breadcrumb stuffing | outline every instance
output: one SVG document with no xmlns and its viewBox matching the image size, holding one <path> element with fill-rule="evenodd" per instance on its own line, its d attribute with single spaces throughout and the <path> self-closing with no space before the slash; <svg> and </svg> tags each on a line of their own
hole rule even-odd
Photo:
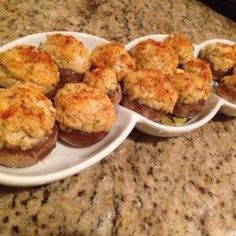
<svg viewBox="0 0 236 236">
<path fill-rule="evenodd" d="M 82 42 L 78 41 L 77 39 L 70 35 L 56 34 L 51 34 L 53 35 L 48 35 L 46 40 L 41 44 L 40 49 L 44 51 L 50 55 L 60 68 L 66 69 L 70 69 L 77 73 L 85 73 L 90 67 L 90 53 L 89 51 Z"/>
<path fill-rule="evenodd" d="M 110 131 L 112 127 L 116 120 L 116 116 L 114 107 L 110 100 L 105 93 L 103 93 L 82 83 L 67 83 L 63 88 L 59 90 L 55 98 L 55 104 L 57 113 L 56 117 L 60 124 L 61 128 L 65 127 L 90 133 L 104 131 Z"/>
<path fill-rule="evenodd" d="M 181 64 L 181 65 L 187 62 L 193 58 L 194 47 L 193 46 L 192 42 L 184 35 L 179 34 L 175 34 L 167 37 L 164 41 L 165 43 L 173 48 L 178 56 L 179 60 L 179 64 Z"/>
<path fill-rule="evenodd" d="M 117 75 L 118 80 L 120 80 L 128 73 L 135 70 L 135 62 L 133 58 L 128 53 L 123 45 L 118 43 L 107 43 L 109 44 L 104 44 L 97 47 L 93 50 L 91 55 L 92 65 L 95 67 L 109 67 L 115 70 Z"/>
<path fill-rule="evenodd" d="M 162 42 L 158 42 L 151 39 L 150 39 L 143 41 L 134 46 L 130 51 L 130 52 L 132 56 L 135 60 L 136 62 L 136 66 L 138 70 L 146 69 L 159 70 L 164 74 L 166 75 L 170 75 L 174 73 L 175 72 L 178 65 L 178 57 L 173 48 Z"/>
<path fill-rule="evenodd" d="M 55 110 L 50 100 L 46 97 L 38 90 L 34 89 L 24 86 L 17 86 L 7 89 L 0 89 L 0 148 L 20 148 L 21 150 L 25 150 L 30 149 L 36 145 L 44 136 L 51 132 L 53 127 L 55 123 Z"/>
<path fill-rule="evenodd" d="M 160 71 L 150 70 L 143 70 L 130 73 L 124 78 L 123 91 L 126 94 L 132 99 L 137 100 L 141 104 L 143 104 L 157 110 L 161 110 L 167 112 L 172 112 L 175 104 L 177 100 L 177 93 L 175 90 L 166 78 Z"/>
</svg>

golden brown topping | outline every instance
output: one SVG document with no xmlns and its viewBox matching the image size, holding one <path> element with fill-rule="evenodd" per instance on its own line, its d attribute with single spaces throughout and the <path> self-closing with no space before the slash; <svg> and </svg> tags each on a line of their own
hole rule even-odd
<svg viewBox="0 0 236 236">
<path fill-rule="evenodd" d="M 151 39 L 149 39 L 139 43 L 132 48 L 130 52 L 136 62 L 136 66 L 138 70 L 144 69 L 148 69 L 159 70 L 166 75 L 170 75 L 174 73 L 177 67 L 178 63 L 178 58 L 174 50 L 169 46 L 162 42 L 157 42 Z"/>
<path fill-rule="evenodd" d="M 102 45 L 101 45 L 95 48 L 92 52 L 91 57 L 92 63 L 94 67 L 109 67 L 115 70 L 117 75 L 117 77 L 119 80 L 123 78 L 128 72 L 135 70 L 135 63 L 133 59 L 128 53 L 123 45 L 116 43 L 110 43 Z"/>
<path fill-rule="evenodd" d="M 63 88 L 59 90 L 56 96 L 55 103 L 57 114 L 57 119 L 59 122 L 61 128 L 69 128 L 86 132 L 90 133 L 104 131 L 109 131 L 112 127 L 115 122 L 116 118 L 114 107 L 113 105 L 105 93 L 101 93 L 96 89 L 90 87 L 82 83 L 67 83 Z"/>
<path fill-rule="evenodd" d="M 56 85 L 58 81 L 59 75 L 58 70 L 56 65 L 49 56 L 45 53 L 39 51 L 36 47 L 32 46 L 25 45 L 21 45 L 0 53 L 0 85 L 3 87 L 8 88 L 15 85 L 26 84 L 34 86 L 41 88 L 44 93 L 48 93 L 53 90 Z"/>
<path fill-rule="evenodd" d="M 215 44 L 210 44 L 205 47 L 201 52 L 201 58 L 203 58 L 208 61 L 212 64 L 214 70 L 217 71 L 227 72 L 236 65 L 236 46 L 230 45 L 228 45 L 224 43 L 213 43 Z"/>
<path fill-rule="evenodd" d="M 171 85 L 160 71 L 150 70 L 143 70 L 130 73 L 124 78 L 124 85 L 123 89 L 124 93 L 128 95 L 131 99 L 136 100 L 140 103 L 148 106 L 157 110 L 161 110 L 167 112 L 172 112 L 174 106 L 177 99 L 177 94 Z"/>
<path fill-rule="evenodd" d="M 0 148 L 19 148 L 23 150 L 30 149 L 40 141 L 43 137 L 51 132 L 55 122 L 55 111 L 53 107 L 51 102 L 42 94 L 37 90 L 24 86 L 17 86 L 7 89 L 1 89 L 0 92 Z"/>
<path fill-rule="evenodd" d="M 200 59 L 192 59 L 183 65 L 183 69 L 187 72 L 189 73 L 193 73 L 198 75 L 203 78 L 207 80 L 212 81 L 212 73 L 209 64 L 204 61 Z"/>
<path fill-rule="evenodd" d="M 25 45 L 21 45 L 0 53 L 0 85 L 3 87 L 9 88 L 9 87 L 20 84 L 27 84 L 40 87 L 44 93 L 50 92 L 56 85 L 59 79 L 59 75 L 57 66 L 47 54 L 39 51 L 36 47 L 32 46 Z"/>
<path fill-rule="evenodd" d="M 51 35 L 48 35 L 46 41 L 44 41 L 40 47 L 41 49 L 49 54 L 57 64 L 60 68 L 66 69 L 70 69 L 78 73 L 85 73 L 90 67 L 90 54 L 88 50 L 83 44 L 83 43 L 79 41 L 75 38 L 73 36 L 60 34 L 55 34 Z"/>
<path fill-rule="evenodd" d="M 236 92 L 236 75 L 229 75 L 231 76 L 226 76 L 221 80 L 221 84 L 222 82 L 226 87 L 230 88 L 235 89 Z"/>
<path fill-rule="evenodd" d="M 191 104 L 198 101 L 199 100 L 206 100 L 210 97 L 211 93 L 211 84 L 209 80 L 204 79 L 198 75 L 197 74 L 181 72 L 178 72 L 173 75 L 169 77 L 169 79 L 176 90 L 178 94 L 178 102 L 180 103 L 187 104 Z"/>
<path fill-rule="evenodd" d="M 164 41 L 167 44 L 173 48 L 178 56 L 179 60 L 179 64 L 183 64 L 193 58 L 193 56 L 194 48 L 192 43 L 185 35 L 175 34 L 167 37 Z"/>
<path fill-rule="evenodd" d="M 95 88 L 104 93 L 108 93 L 117 89 L 118 83 L 116 76 L 116 74 L 112 69 L 108 68 L 95 68 L 90 72 L 86 73 L 85 77 L 83 82 L 89 86 Z"/>
</svg>

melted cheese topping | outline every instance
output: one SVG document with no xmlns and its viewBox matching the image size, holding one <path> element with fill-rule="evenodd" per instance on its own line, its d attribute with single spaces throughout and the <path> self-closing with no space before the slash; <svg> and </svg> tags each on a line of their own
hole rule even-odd
<svg viewBox="0 0 236 236">
<path fill-rule="evenodd" d="M 201 51 L 201 58 L 203 58 L 212 63 L 213 67 L 214 70 L 219 71 L 227 72 L 228 71 L 233 67 L 236 65 L 236 46 L 224 44 L 225 43 L 216 43 L 208 45 Z"/>
<path fill-rule="evenodd" d="M 1 89 L 0 92 L 0 148 L 20 148 L 21 150 L 25 150 L 33 148 L 44 136 L 51 132 L 53 127 L 55 123 L 55 110 L 52 105 L 51 101 L 42 94 L 37 90 L 24 86 L 18 86 L 7 89 Z"/>
<path fill-rule="evenodd" d="M 162 42 L 157 42 L 153 40 L 149 39 L 139 43 L 132 48 L 130 52 L 136 62 L 136 66 L 138 70 L 147 69 L 160 70 L 163 74 L 168 75 L 170 75 L 174 73 L 177 67 L 178 63 L 178 57 L 173 49 L 169 46 Z"/>
<path fill-rule="evenodd" d="M 82 83 L 68 83 L 61 89 L 58 92 L 55 99 L 55 103 L 57 114 L 57 120 L 59 121 L 61 129 L 64 127 L 91 133 L 103 131 L 109 131 L 112 127 L 116 120 L 115 110 L 113 105 L 110 100 L 105 93 L 101 93 L 96 89 L 90 87 Z"/>
<path fill-rule="evenodd" d="M 85 73 L 90 67 L 90 54 L 88 50 L 84 45 L 84 44 L 73 37 L 74 36 L 59 34 L 55 34 L 51 35 L 48 35 L 46 41 L 41 44 L 40 49 L 46 52 L 50 55 L 60 68 L 66 69 L 70 69 L 78 73 Z"/>
<path fill-rule="evenodd" d="M 0 85 L 3 87 L 8 88 L 15 85 L 27 84 L 41 88 L 44 93 L 47 93 L 54 89 L 59 79 L 59 74 L 58 69 L 56 65 L 53 61 L 46 53 L 39 51 L 36 47 L 32 46 L 25 45 L 21 45 L 0 53 Z"/>
<path fill-rule="evenodd" d="M 143 104 L 157 110 L 161 110 L 167 112 L 172 112 L 175 104 L 177 100 L 177 94 L 175 90 L 165 77 L 160 71 L 148 70 L 143 70 L 130 73 L 124 78 L 123 85 L 123 92 L 128 95 L 132 99 L 137 100 L 141 104 Z"/>
<path fill-rule="evenodd" d="M 131 71 L 135 70 L 135 62 L 133 59 L 126 50 L 124 46 L 120 44 L 116 43 L 110 43 L 108 44 L 100 45 L 93 50 L 91 56 L 92 63 L 94 67 L 109 67 L 116 71 L 117 77 L 120 81 L 125 75 Z"/>
<path fill-rule="evenodd" d="M 194 48 L 192 43 L 186 36 L 178 34 L 174 34 L 167 37 L 164 41 L 165 43 L 173 48 L 178 56 L 179 60 L 179 64 L 183 64 L 187 62 L 191 59 L 193 58 L 193 56 Z"/>
<path fill-rule="evenodd" d="M 206 100 L 210 97 L 211 93 L 211 82 L 203 78 L 196 74 L 179 71 L 173 75 L 169 77 L 169 79 L 176 90 L 178 94 L 178 102 L 180 103 L 187 104 L 191 104 L 200 100 Z"/>
<path fill-rule="evenodd" d="M 118 83 L 117 79 L 116 74 L 112 69 L 108 68 L 96 68 L 90 72 L 86 73 L 85 77 L 83 82 L 89 86 L 95 88 L 104 93 L 108 93 L 117 89 Z"/>
<path fill-rule="evenodd" d="M 200 76 L 207 80 L 212 81 L 212 73 L 209 64 L 204 61 L 200 59 L 192 59 L 183 65 L 184 72 L 185 71 L 189 73 L 193 73 Z"/>
</svg>

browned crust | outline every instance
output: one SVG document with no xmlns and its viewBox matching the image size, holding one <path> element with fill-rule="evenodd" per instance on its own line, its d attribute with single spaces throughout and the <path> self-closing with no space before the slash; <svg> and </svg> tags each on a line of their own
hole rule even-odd
<svg viewBox="0 0 236 236">
<path fill-rule="evenodd" d="M 217 94 L 225 99 L 230 102 L 235 103 L 236 103 L 236 91 L 231 88 L 226 86 L 224 83 L 220 82 L 217 88 L 216 87 L 216 92 Z"/>
<path fill-rule="evenodd" d="M 203 108 L 205 104 L 205 101 L 203 100 L 199 100 L 191 104 L 185 104 L 177 102 L 174 108 L 173 113 L 175 116 L 180 117 L 192 117 L 198 114 Z"/>
<path fill-rule="evenodd" d="M 209 65 L 211 70 L 214 77 L 214 80 L 219 80 L 225 76 L 230 74 L 231 70 L 232 69 L 226 70 L 228 71 L 216 70 L 214 69 L 214 65 L 208 58 L 204 57 L 200 59 L 204 60 L 206 63 L 210 64 Z"/>
<path fill-rule="evenodd" d="M 122 92 L 121 87 L 119 84 L 116 89 L 111 91 L 107 94 L 110 99 L 115 106 L 119 104 L 122 98 Z"/>
<path fill-rule="evenodd" d="M 52 132 L 44 137 L 36 146 L 28 150 L 23 151 L 19 148 L 4 148 L 0 150 L 0 165 L 3 165 L 9 167 L 25 167 L 30 166 L 38 162 L 38 161 L 43 159 L 55 148 L 58 134 L 58 131 L 57 126 L 54 126 Z"/>
<path fill-rule="evenodd" d="M 147 106 L 143 104 L 141 104 L 136 100 L 132 100 L 128 95 L 124 94 L 121 101 L 121 104 L 129 109 L 134 111 L 142 115 L 147 118 L 156 122 L 159 122 L 161 118 L 165 116 L 166 114 L 164 111 L 160 110 L 159 111 Z"/>
<path fill-rule="evenodd" d="M 60 139 L 72 146 L 76 147 L 81 148 L 87 147 L 99 142 L 107 136 L 109 132 L 104 131 L 93 133 L 84 132 L 82 131 L 69 129 L 65 131 L 60 129 L 59 130 L 59 135 Z"/>
</svg>

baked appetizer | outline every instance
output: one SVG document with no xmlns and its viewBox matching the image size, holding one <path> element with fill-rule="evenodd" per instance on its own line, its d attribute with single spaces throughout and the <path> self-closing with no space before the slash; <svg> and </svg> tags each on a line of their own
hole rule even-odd
<svg viewBox="0 0 236 236">
<path fill-rule="evenodd" d="M 232 45 L 230 45 L 223 43 L 215 43 L 207 45 L 202 51 L 201 50 L 200 56 L 202 59 L 209 63 L 213 74 L 214 75 L 216 80 L 220 79 L 226 75 L 230 74 L 230 73 L 232 69 L 236 64 L 236 47 Z"/>
<path fill-rule="evenodd" d="M 9 88 L 15 85 L 26 84 L 37 87 L 41 89 L 43 93 L 50 97 L 52 96 L 59 80 L 59 74 L 57 66 L 50 57 L 49 55 L 43 52 L 39 51 L 36 47 L 27 45 L 21 45 L 5 51 L 0 54 L 0 86 L 5 88 Z"/>
<path fill-rule="evenodd" d="M 83 82 L 89 86 L 95 88 L 104 93 L 106 93 L 111 100 L 114 105 L 118 105 L 121 100 L 122 95 L 121 88 L 119 84 L 117 79 L 116 74 L 111 68 L 105 68 L 99 67 L 101 68 L 96 68 L 91 71 L 92 72 L 87 72 L 84 78 Z"/>
<path fill-rule="evenodd" d="M 184 64 L 183 65 L 182 67 L 185 72 L 192 73 L 196 74 L 205 79 L 209 81 L 212 81 L 212 72 L 208 63 L 207 63 L 203 60 L 196 58 L 198 59 L 193 59 Z"/>
<path fill-rule="evenodd" d="M 177 94 L 172 86 L 161 72 L 156 70 L 142 70 L 130 73 L 124 78 L 123 83 L 123 97 L 121 101 L 122 105 L 154 121 L 160 121 L 161 118 L 167 114 L 172 112 L 174 107 L 177 100 Z"/>
<path fill-rule="evenodd" d="M 62 140 L 71 145 L 77 147 L 86 147 L 96 143 L 103 139 L 107 135 L 111 129 L 116 120 L 116 118 L 114 106 L 106 94 L 101 92 L 82 83 L 67 83 L 63 88 L 59 90 L 55 97 L 55 105 L 57 114 L 56 117 L 59 123 L 59 136 Z"/>
<path fill-rule="evenodd" d="M 181 65 L 187 62 L 193 58 L 193 56 L 194 48 L 192 43 L 189 38 L 188 38 L 184 35 L 179 34 L 175 34 L 167 37 L 164 41 L 167 44 L 173 48 L 178 56 L 179 61 L 179 65 Z"/>
<path fill-rule="evenodd" d="M 0 89 L 0 160 L 0 164 L 9 167 L 24 167 L 32 165 L 47 156 L 56 145 L 57 135 L 57 129 L 55 125 L 55 110 L 52 105 L 51 101 L 38 90 L 23 86 L 14 86 L 8 89 Z"/>
<path fill-rule="evenodd" d="M 120 81 L 128 72 L 135 70 L 135 62 L 132 57 L 128 53 L 123 45 L 118 43 L 107 43 L 109 44 L 104 44 L 97 47 L 92 51 L 91 56 L 92 63 L 93 67 L 108 67 L 112 68 L 116 72 L 118 80 Z"/>
<path fill-rule="evenodd" d="M 170 75 L 174 73 L 177 67 L 178 63 L 178 57 L 173 48 L 162 42 L 158 42 L 151 39 L 150 39 L 143 41 L 134 46 L 130 51 L 131 55 L 135 59 L 136 63 L 137 70 L 148 69 L 157 70 L 161 70 L 162 73 L 166 75 Z"/>
<path fill-rule="evenodd" d="M 218 87 L 216 89 L 217 94 L 230 102 L 235 103 L 236 103 L 236 76 L 235 74 L 233 75 L 225 76 L 224 78 L 220 80 Z"/>
<path fill-rule="evenodd" d="M 84 45 L 84 44 L 72 36 L 68 35 L 58 34 L 51 34 L 53 35 L 48 35 L 46 40 L 41 44 L 40 49 L 44 51 L 49 54 L 54 61 L 55 61 L 59 68 L 60 76 L 60 87 L 63 87 L 64 84 L 70 82 L 78 82 L 82 81 L 84 74 L 89 70 L 90 66 L 90 54 L 88 50 Z"/>
<path fill-rule="evenodd" d="M 210 97 L 211 93 L 211 82 L 196 74 L 192 73 L 183 72 L 182 70 L 178 70 L 175 74 L 169 77 L 169 79 L 176 90 L 178 95 L 178 99 L 175 105 L 173 112 L 174 115 L 180 117 L 187 117 L 189 118 L 194 116 L 198 114 L 203 108 L 207 99 Z"/>
</svg>

